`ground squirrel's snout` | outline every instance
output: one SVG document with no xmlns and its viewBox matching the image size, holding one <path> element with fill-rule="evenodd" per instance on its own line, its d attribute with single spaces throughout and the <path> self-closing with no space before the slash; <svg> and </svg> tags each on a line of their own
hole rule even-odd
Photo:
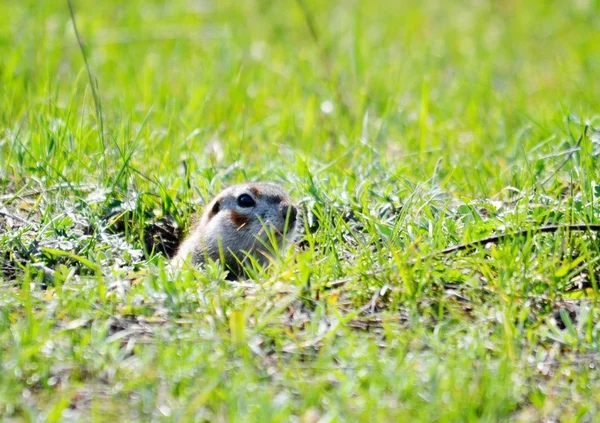
<svg viewBox="0 0 600 423">
<path fill-rule="evenodd" d="M 292 228 L 293 228 L 296 222 L 297 218 L 297 209 L 295 206 L 291 205 L 284 205 L 282 208 L 283 219 L 288 222 L 288 226 Z"/>
</svg>

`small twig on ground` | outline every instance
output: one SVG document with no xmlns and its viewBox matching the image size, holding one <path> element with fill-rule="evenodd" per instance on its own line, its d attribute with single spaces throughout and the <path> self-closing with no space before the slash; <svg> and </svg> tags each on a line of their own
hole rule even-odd
<svg viewBox="0 0 600 423">
<path fill-rule="evenodd" d="M 589 127 L 590 126 L 586 125 L 583 132 L 580 136 L 575 146 L 569 150 L 556 154 L 559 155 L 567 154 L 567 156 L 559 166 L 547 177 L 541 182 L 537 184 L 533 187 L 533 193 L 535 193 L 539 187 L 542 187 L 552 179 L 568 162 L 571 159 L 575 152 L 580 151 L 581 142 L 588 132 Z M 509 201 L 510 204 L 515 204 L 524 198 L 526 195 L 525 193 L 514 199 Z M 553 156 L 547 156 L 543 159 Z"/>
<path fill-rule="evenodd" d="M 585 232 L 585 231 L 600 232 L 600 224 L 572 224 L 570 225 L 563 225 L 545 226 L 537 228 L 527 229 L 515 232 L 501 234 L 450 247 L 440 251 L 431 254 L 425 257 L 410 262 L 410 264 L 415 264 L 429 259 L 462 251 L 474 249 L 475 247 L 484 246 L 488 244 L 497 244 L 506 239 L 511 238 L 516 238 L 526 236 L 529 234 L 546 233 L 553 233 L 561 230 Z M 393 266 L 378 269 L 358 275 L 333 281 L 325 285 L 329 288 L 334 288 L 342 286 L 359 278 L 365 276 L 375 276 L 385 271 L 392 270 L 396 267 L 395 263 Z"/>
<path fill-rule="evenodd" d="M 65 189 L 78 190 L 87 191 L 92 190 L 96 188 L 96 186 L 88 184 L 72 185 L 67 183 L 63 183 L 54 186 L 43 189 L 36 190 L 20 193 L 16 193 L 0 196 L 0 202 L 9 201 L 13 200 L 17 198 L 23 198 L 36 196 L 54 191 L 57 191 Z"/>
<path fill-rule="evenodd" d="M 569 155 L 571 156 L 576 152 L 581 150 L 580 145 L 580 140 L 575 147 L 555 153 L 554 153 L 539 157 L 538 160 L 545 160 L 562 156 Z M 563 166 L 563 164 L 560 165 Z"/>
<path fill-rule="evenodd" d="M 570 225 L 564 225 L 546 226 L 509 233 L 505 233 L 493 236 L 447 248 L 439 252 L 433 254 L 427 257 L 451 254 L 460 251 L 472 249 L 478 246 L 483 246 L 490 243 L 497 244 L 503 240 L 509 238 L 523 237 L 529 234 L 542 233 L 553 233 L 560 230 L 575 231 L 587 231 L 600 232 L 600 224 L 574 224 Z"/>
<path fill-rule="evenodd" d="M 331 288 L 344 285 L 348 282 L 352 281 L 355 278 L 349 277 L 351 278 L 347 278 L 335 280 L 328 283 L 325 285 L 329 288 Z"/>
<path fill-rule="evenodd" d="M 583 138 L 587 136 L 588 129 L 588 125 L 584 126 L 584 131 L 579 138 L 574 148 L 572 148 L 570 152 L 564 160 L 555 170 L 555 171 L 540 183 L 539 186 L 543 186 L 559 172 L 566 164 L 572 157 L 575 152 L 579 151 L 581 143 Z"/>
<path fill-rule="evenodd" d="M 39 228 L 39 225 L 24 218 L 17 215 L 16 215 L 0 210 L 0 215 L 15 220 L 19 221 L 28 225 L 35 229 Z"/>
</svg>

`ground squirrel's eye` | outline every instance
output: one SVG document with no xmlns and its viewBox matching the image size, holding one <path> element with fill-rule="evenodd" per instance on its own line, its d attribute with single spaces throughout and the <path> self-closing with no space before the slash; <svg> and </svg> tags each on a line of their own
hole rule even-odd
<svg viewBox="0 0 600 423">
<path fill-rule="evenodd" d="M 215 204 L 214 204 L 211 212 L 213 215 L 217 214 L 220 210 L 220 202 L 215 202 Z"/>
<path fill-rule="evenodd" d="M 250 207 L 254 207 L 256 204 L 254 200 L 250 195 L 246 194 L 241 194 L 237 199 L 237 204 L 241 207 L 246 208 Z"/>
</svg>

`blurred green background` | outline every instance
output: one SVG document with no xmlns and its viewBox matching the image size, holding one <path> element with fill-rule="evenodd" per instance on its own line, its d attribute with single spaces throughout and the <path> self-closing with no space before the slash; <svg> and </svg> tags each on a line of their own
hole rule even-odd
<svg viewBox="0 0 600 423">
<path fill-rule="evenodd" d="M 600 337 L 597 279 L 598 239 L 565 233 L 517 237 L 459 256 L 433 258 L 429 254 L 459 243 L 507 231 L 564 223 L 598 223 L 600 127 L 600 0 L 344 1 L 288 0 L 208 1 L 73 0 L 76 20 L 97 91 L 98 112 L 66 1 L 1 0 L 0 5 L 0 266 L 0 415 L 18 421 L 446 421 L 597 421 L 599 397 L 597 365 Z M 260 179 L 279 181 L 301 204 L 307 228 L 296 250 L 253 283 L 226 283 L 216 266 L 172 276 L 164 269 L 165 259 L 148 246 L 147 237 L 187 227 L 192 213 L 225 184 Z"/>
<path fill-rule="evenodd" d="M 239 160 L 242 173 L 232 179 L 268 176 L 295 161 L 296 153 L 320 162 L 341 159 L 335 172 L 364 164 L 367 143 L 384 160 L 387 171 L 420 180 L 431 176 L 439 157 L 442 176 L 457 168 L 451 181 L 458 190 L 489 195 L 510 183 L 525 184 L 507 170 L 534 146 L 552 151 L 567 133 L 565 118 L 573 114 L 582 120 L 594 118 L 599 106 L 600 27 L 597 1 L 462 1 L 441 3 L 436 1 L 311 2 L 275 1 L 169 1 L 113 2 L 74 1 L 78 23 L 101 98 L 108 149 L 103 151 L 98 138 L 87 76 L 65 1 L 1 2 L 0 13 L 8 18 L 0 22 L 0 124 L 9 131 L 25 130 L 23 147 L 2 146 L 4 174 L 18 177 L 13 158 L 25 146 L 37 159 L 46 159 L 67 179 L 95 178 L 97 164 L 118 159 L 113 143 L 127 151 L 136 135 L 140 136 L 130 165 L 144 173 L 171 183 L 182 159 L 187 159 L 192 174 L 209 166 L 226 167 Z M 54 145 L 63 155 L 48 155 L 48 126 L 74 134 L 67 145 Z M 147 116 L 142 133 L 137 132 Z"/>
</svg>

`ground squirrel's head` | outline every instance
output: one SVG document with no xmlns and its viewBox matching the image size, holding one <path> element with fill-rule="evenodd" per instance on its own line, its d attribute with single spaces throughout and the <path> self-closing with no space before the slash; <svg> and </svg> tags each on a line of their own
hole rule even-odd
<svg viewBox="0 0 600 423">
<path fill-rule="evenodd" d="M 295 235 L 297 223 L 297 209 L 292 203 L 287 193 L 280 185 L 268 182 L 255 182 L 231 186 L 220 193 L 207 206 L 199 224 L 203 254 L 214 260 L 224 257 L 227 265 L 232 270 L 239 269 L 239 261 L 245 261 L 247 253 L 251 255 L 261 264 L 265 264 L 273 251 L 282 249 Z"/>
</svg>

